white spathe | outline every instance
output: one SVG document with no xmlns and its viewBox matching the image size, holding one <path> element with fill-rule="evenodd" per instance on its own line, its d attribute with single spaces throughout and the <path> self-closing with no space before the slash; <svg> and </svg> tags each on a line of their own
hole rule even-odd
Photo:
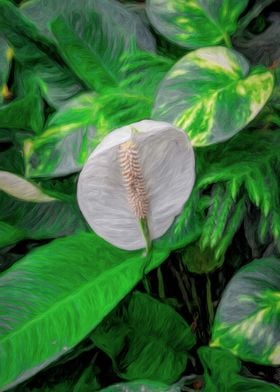
<svg viewBox="0 0 280 392">
<path fill-rule="evenodd" d="M 168 230 L 174 219 L 181 211 L 192 190 L 195 178 L 195 166 L 194 153 L 190 142 L 184 131 L 165 122 L 144 120 L 120 128 L 113 131 L 107 136 L 93 152 L 86 163 L 79 177 L 77 198 L 80 208 L 86 220 L 95 232 L 109 242 L 118 247 L 129 250 L 144 248 L 146 244 L 140 229 L 139 223 L 129 206 L 127 196 L 127 191 L 124 185 L 119 160 L 119 145 L 131 139 L 133 128 L 139 131 L 133 137 L 137 144 L 141 167 L 145 182 L 145 189 L 148 196 L 149 206 L 148 222 L 151 240 L 161 236 Z"/>
</svg>

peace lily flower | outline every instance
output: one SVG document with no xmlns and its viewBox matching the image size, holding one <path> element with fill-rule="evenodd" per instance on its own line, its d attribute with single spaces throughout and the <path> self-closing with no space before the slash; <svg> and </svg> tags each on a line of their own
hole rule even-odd
<svg viewBox="0 0 280 392">
<path fill-rule="evenodd" d="M 112 131 L 99 145 L 93 152 L 86 163 L 79 177 L 78 184 L 78 203 L 85 218 L 93 230 L 99 235 L 117 247 L 129 250 L 150 247 L 150 241 L 160 237 L 168 230 L 174 219 L 181 211 L 184 204 L 189 197 L 195 180 L 195 165 L 193 149 L 189 140 L 184 131 L 165 122 L 145 120 Z"/>
</svg>

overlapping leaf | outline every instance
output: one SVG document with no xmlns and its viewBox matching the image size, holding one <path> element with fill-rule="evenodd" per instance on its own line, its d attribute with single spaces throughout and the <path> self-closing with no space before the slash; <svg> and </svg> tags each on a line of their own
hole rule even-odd
<svg viewBox="0 0 280 392">
<path fill-rule="evenodd" d="M 28 69 L 32 70 L 33 75 L 41 89 L 41 90 L 49 104 L 55 107 L 59 107 L 64 101 L 81 91 L 82 87 L 77 78 L 65 66 L 61 65 L 60 60 L 57 60 L 58 55 L 54 50 L 49 41 L 43 35 L 39 33 L 34 24 L 22 15 L 20 11 L 11 3 L 6 0 L 1 0 L 0 5 L 0 31 L 13 49 L 15 59 L 22 65 Z M 13 23 L 9 22 L 13 19 Z"/>
<path fill-rule="evenodd" d="M 195 338 L 190 328 L 180 316 L 168 305 L 162 303 L 145 294 L 139 292 L 135 292 L 130 299 L 127 309 L 125 307 L 115 312 L 111 315 L 93 332 L 91 336 L 95 344 L 104 351 L 112 358 L 115 369 L 121 377 L 129 380 L 142 379 L 140 378 L 164 382 L 169 384 L 177 380 L 186 367 L 188 356 L 188 350 L 195 344 Z"/>
<path fill-rule="evenodd" d="M 280 321 L 280 310 L 279 306 L 280 294 L 280 260 L 273 257 L 256 260 L 240 269 L 232 279 L 224 292 L 218 308 L 213 328 L 212 345 L 227 348 L 243 360 L 268 365 L 280 365 L 280 333 L 279 329 Z"/>
<path fill-rule="evenodd" d="M 198 49 L 188 54 L 176 63 L 163 80 L 159 89 L 153 111 L 153 119 L 168 121 L 184 129 L 191 138 L 193 145 L 200 146 L 216 143 L 227 139 L 231 137 L 243 128 L 254 118 L 264 105 L 271 94 L 273 87 L 273 77 L 271 73 L 261 66 L 249 70 L 249 65 L 243 56 L 232 50 L 220 47 Z"/>
<path fill-rule="evenodd" d="M 0 390 L 2 391 L 30 377 L 70 349 L 87 335 L 117 304 L 134 286 L 141 279 L 143 267 L 146 260 L 141 251 L 135 252 L 127 252 L 117 249 L 91 233 L 82 233 L 77 235 L 58 240 L 36 249 L 1 275 L 0 280 L 0 304 L 1 309 L 0 338 Z M 154 249 L 148 268 L 154 268 L 164 261 L 168 254 L 158 249 Z"/>
<path fill-rule="evenodd" d="M 107 22 L 114 25 L 125 34 L 128 40 L 132 37 L 136 41 L 139 48 L 145 50 L 155 51 L 155 39 L 149 30 L 135 12 L 126 7 L 126 4 L 121 4 L 117 1 L 113 0 L 80 0 L 78 6 L 76 0 L 48 0 L 46 3 L 44 0 L 26 1 L 21 5 L 21 9 L 24 15 L 34 22 L 40 33 L 46 36 L 51 40 L 55 38 L 49 27 L 50 22 L 60 16 L 64 16 L 69 22 L 73 17 L 73 13 L 78 13 L 84 17 L 84 25 L 78 26 L 79 30 L 84 30 L 88 29 L 93 32 L 97 28 L 92 23 L 97 14 L 103 15 Z M 93 41 L 89 44 L 95 45 Z"/>
<path fill-rule="evenodd" d="M 241 363 L 238 358 L 235 358 L 229 351 L 216 348 L 202 347 L 198 350 L 205 372 L 204 373 L 204 381 L 205 385 L 203 391 L 208 392 L 276 392 L 280 389 L 275 385 L 256 379 L 245 377 L 240 375 L 241 369 Z"/>
<path fill-rule="evenodd" d="M 245 0 L 240 2 L 232 0 L 225 1 L 221 0 L 212 1 L 206 0 L 186 0 L 182 1 L 172 0 L 148 0 L 148 14 L 151 21 L 157 30 L 172 41 L 186 48 L 197 48 L 212 45 L 216 45 L 223 41 L 229 45 L 229 40 L 228 36 L 232 34 L 236 31 L 238 17 L 247 6 L 248 0 Z"/>
<path fill-rule="evenodd" d="M 28 177 L 54 177 L 67 175 L 80 170 L 94 147 L 94 139 L 96 131 L 94 126 L 95 120 L 94 113 L 95 109 L 94 94 L 83 94 L 69 101 L 64 105 L 56 113 L 48 122 L 44 131 L 41 135 L 32 139 L 27 139 L 24 144 L 25 172 Z"/>
<path fill-rule="evenodd" d="M 22 237 L 32 239 L 51 239 L 75 233 L 81 231 L 88 230 L 88 227 L 81 214 L 75 202 L 70 200 L 66 201 L 53 201 L 42 203 L 28 202 L 16 199 L 2 192 L 0 194 L 0 219 L 2 222 L 2 230 L 5 230 L 6 236 L 9 236 L 9 240 L 3 240 L 2 246 L 6 246 L 8 241 L 12 245 L 19 241 Z"/>
<path fill-rule="evenodd" d="M 239 133 L 230 141 L 196 150 L 196 164 L 197 180 L 191 196 L 183 210 L 165 235 L 157 241 L 164 247 L 175 249 L 182 248 L 193 243 L 197 250 L 201 249 L 201 254 L 208 253 L 214 257 L 203 268 L 209 268 L 220 265 L 225 254 L 239 228 L 245 223 L 249 243 L 262 245 L 269 239 L 278 243 L 280 232 L 279 198 L 278 185 L 276 179 L 280 172 L 280 166 L 278 150 L 279 140 L 279 131 L 252 131 Z M 196 264 L 197 272 L 202 265 Z M 187 261 L 192 269 L 194 263 Z"/>
</svg>

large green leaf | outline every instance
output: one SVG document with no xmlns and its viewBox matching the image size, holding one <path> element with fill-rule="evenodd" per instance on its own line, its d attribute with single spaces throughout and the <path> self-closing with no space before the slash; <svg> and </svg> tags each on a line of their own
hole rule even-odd
<svg viewBox="0 0 280 392">
<path fill-rule="evenodd" d="M 22 14 L 13 4 L 5 0 L 0 0 L 0 31 L 13 49 L 15 58 L 25 69 L 29 69 L 33 72 L 33 77 L 36 81 L 46 99 L 51 106 L 58 107 L 67 99 L 73 96 L 80 91 L 82 87 L 78 80 L 67 67 L 61 64 L 61 60 L 48 40 L 45 36 L 39 33 L 35 25 L 25 17 Z M 13 23 L 9 23 L 12 19 Z"/>
<path fill-rule="evenodd" d="M 124 34 L 116 34 L 110 22 L 101 18 L 98 14 L 92 14 L 92 32 L 84 24 L 84 20 L 85 16 L 82 12 L 79 20 L 76 14 L 72 25 L 62 17 L 58 17 L 55 21 L 51 23 L 51 29 L 56 38 L 59 49 L 68 65 L 88 87 L 99 92 L 105 88 L 118 85 L 120 63 L 121 57 L 126 51 L 130 52 L 133 47 L 133 43 L 129 44 L 129 42 Z"/>
<path fill-rule="evenodd" d="M 205 371 L 204 376 L 204 386 L 203 391 L 208 392 L 276 392 L 280 390 L 277 386 L 260 380 L 249 378 L 239 375 L 241 371 L 241 362 L 230 353 L 229 351 L 215 348 L 201 347 L 198 351 Z"/>
<path fill-rule="evenodd" d="M 135 31 L 128 33 L 127 28 L 127 19 L 124 14 L 122 19 L 118 20 L 118 9 L 121 6 L 110 0 L 90 2 L 86 0 L 84 6 L 72 13 L 56 17 L 51 23 L 50 26 L 52 33 L 55 36 L 57 45 L 64 59 L 69 66 L 88 87 L 99 92 L 103 92 L 107 87 L 120 87 L 120 83 L 125 78 L 123 66 L 130 62 L 132 54 L 137 53 Z M 117 9 L 114 16 L 111 14 L 115 6 Z M 82 56 L 83 61 L 79 61 Z"/>
<path fill-rule="evenodd" d="M 153 35 L 135 12 L 129 10 L 125 4 L 121 4 L 117 1 L 113 0 L 79 0 L 78 4 L 76 0 L 47 0 L 34 0 L 24 2 L 21 6 L 22 13 L 35 23 L 40 33 L 52 40 L 55 39 L 49 27 L 50 22 L 60 16 L 64 16 L 66 19 L 71 21 L 74 13 L 83 14 L 85 24 L 78 28 L 82 30 L 88 29 L 93 32 L 97 26 L 91 25 L 95 17 L 94 13 L 100 14 L 105 21 L 105 23 L 109 23 L 124 33 L 128 37 L 133 37 L 136 41 L 139 49 L 155 51 L 155 42 Z M 94 41 L 89 44 L 94 45 Z"/>
<path fill-rule="evenodd" d="M 163 382 L 169 384 L 177 380 L 184 370 L 186 366 L 188 358 L 188 351 L 195 343 L 195 338 L 189 326 L 179 314 L 170 306 L 162 303 L 147 295 L 139 292 L 134 292 L 127 306 L 118 309 L 93 331 L 91 337 L 96 345 L 105 352 L 112 358 L 115 370 L 120 377 L 130 380 L 141 379 L 146 379 Z"/>
<path fill-rule="evenodd" d="M 212 346 L 218 346 L 228 348 L 235 354 L 244 360 L 267 365 L 272 365 L 280 364 L 280 332 L 279 328 L 280 322 L 280 260 L 275 258 L 264 258 L 252 262 L 241 269 L 237 273 L 231 280 L 224 293 L 218 308 L 214 324 Z"/>
<path fill-rule="evenodd" d="M 248 0 L 239 1 L 231 0 L 179 0 L 148 0 L 148 14 L 151 21 L 155 28 L 170 40 L 186 48 L 197 48 L 212 45 L 216 45 L 224 40 L 226 44 L 230 45 L 228 36 L 235 32 L 237 28 L 237 20 L 242 11 L 247 7 Z"/>
<path fill-rule="evenodd" d="M 0 220 L 9 225 L 13 226 L 14 230 L 24 233 L 24 238 L 35 239 L 50 239 L 75 233 L 76 232 L 89 229 L 74 200 L 60 201 L 60 200 L 42 203 L 28 202 L 16 199 L 0 191 Z M 13 242 L 13 243 L 17 242 L 19 236 L 17 236 Z M 9 231 L 11 232 L 11 227 Z"/>
<path fill-rule="evenodd" d="M 31 139 L 27 139 L 24 144 L 25 172 L 27 177 L 53 177 L 67 175 L 80 170 L 94 147 L 94 138 L 95 134 L 94 119 L 94 95 L 89 93 L 78 96 L 70 100 L 57 111 L 55 115 L 50 119 L 44 131 L 41 135 Z"/>
<path fill-rule="evenodd" d="M 82 233 L 74 236 L 56 240 L 51 243 L 34 250 L 2 274 L 0 280 L 0 381 L 0 390 L 2 391 L 30 377 L 69 350 L 85 337 L 129 292 L 141 278 L 146 259 L 142 251 L 134 252 L 123 251 L 112 246 L 92 233 Z M 154 249 L 148 268 L 150 270 L 156 267 L 164 261 L 168 254 L 160 249 Z"/>
<path fill-rule="evenodd" d="M 273 75 L 262 66 L 255 67 L 249 70 L 249 65 L 243 56 L 232 50 L 222 47 L 208 47 L 191 52 L 178 61 L 165 77 L 160 85 L 153 112 L 153 118 L 157 120 L 163 120 L 174 124 L 184 129 L 190 137 L 193 144 L 198 146 L 216 143 L 228 139 L 242 129 L 254 118 L 264 105 L 271 94 L 273 87 Z"/>
<path fill-rule="evenodd" d="M 98 131 L 98 143 L 110 130 L 151 117 L 152 108 L 157 88 L 160 82 L 173 63 L 170 59 L 146 52 L 140 52 L 138 51 L 126 56 L 126 61 L 121 68 L 121 73 L 123 77 L 119 82 L 119 86 L 114 88 L 108 88 L 96 97 L 94 106 L 95 114 L 95 124 Z"/>
</svg>

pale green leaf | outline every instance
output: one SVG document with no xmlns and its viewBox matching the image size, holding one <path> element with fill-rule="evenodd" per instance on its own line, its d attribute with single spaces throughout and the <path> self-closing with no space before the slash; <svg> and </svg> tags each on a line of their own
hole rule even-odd
<svg viewBox="0 0 280 392">
<path fill-rule="evenodd" d="M 280 333 L 279 329 L 280 321 L 280 260 L 272 257 L 256 260 L 240 269 L 230 282 L 224 292 L 216 314 L 211 345 L 226 348 L 245 361 L 250 361 L 265 365 L 280 365 Z"/>
<path fill-rule="evenodd" d="M 141 252 L 128 252 L 117 249 L 99 238 L 92 233 L 82 233 L 74 236 L 56 240 L 51 243 L 34 250 L 2 274 L 0 280 L 0 390 L 3 391 L 27 379 L 72 348 L 88 334 L 131 290 L 142 277 L 142 272 L 146 259 Z M 161 264 L 169 254 L 159 249 L 154 249 L 148 268 L 149 271 Z"/>
<path fill-rule="evenodd" d="M 249 64 L 243 56 L 233 50 L 222 47 L 208 47 L 191 52 L 178 61 L 175 65 L 167 74 L 161 83 L 154 106 L 153 113 L 153 119 L 166 121 L 184 129 L 191 138 L 193 145 L 200 146 L 216 143 L 230 138 L 248 124 L 260 111 L 272 93 L 273 85 L 273 75 L 263 67 L 259 66 L 249 69 Z"/>
<path fill-rule="evenodd" d="M 186 48 L 196 48 L 220 44 L 223 40 L 228 46 L 230 43 L 228 36 L 232 34 L 236 31 L 238 17 L 247 6 L 248 0 L 239 1 L 231 0 L 159 0 L 148 0 L 147 9 L 149 18 L 156 29 L 168 39 Z"/>
</svg>

